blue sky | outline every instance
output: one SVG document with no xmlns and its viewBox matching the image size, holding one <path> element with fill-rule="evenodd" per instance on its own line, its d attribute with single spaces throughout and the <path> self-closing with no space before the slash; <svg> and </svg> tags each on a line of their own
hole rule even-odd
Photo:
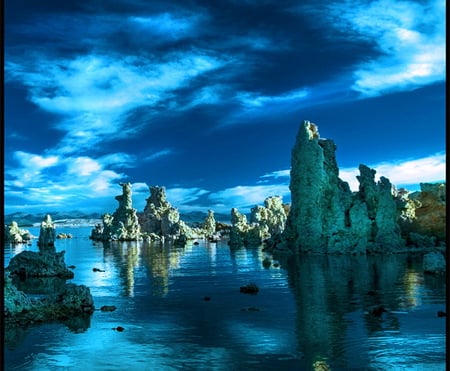
<svg viewBox="0 0 450 371">
<path fill-rule="evenodd" d="M 445 181 L 445 1 L 354 0 L 350 1 L 313 0 L 309 1 L 242 0 L 206 1 L 155 1 L 133 0 L 95 1 L 5 0 L 4 51 L 5 214 L 20 211 L 34 213 L 58 211 L 111 212 L 118 206 L 114 197 L 121 193 L 120 182 L 132 182 L 134 207 L 141 211 L 149 194 L 148 187 L 154 185 L 166 186 L 169 201 L 182 212 L 211 210 L 228 213 L 233 206 L 245 213 L 269 196 L 280 195 L 289 203 L 289 173 L 291 152 L 299 126 L 304 119 L 318 124 L 321 137 L 333 139 L 337 145 L 337 158 L 341 177 L 357 191 L 357 167 L 362 163 L 376 169 L 377 177 L 386 176 L 398 187 L 417 190 L 420 182 Z"/>
</svg>

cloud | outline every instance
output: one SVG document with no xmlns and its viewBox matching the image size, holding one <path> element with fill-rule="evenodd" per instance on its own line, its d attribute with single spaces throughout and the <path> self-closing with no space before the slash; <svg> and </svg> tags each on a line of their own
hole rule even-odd
<svg viewBox="0 0 450 371">
<path fill-rule="evenodd" d="M 170 97 L 171 101 L 176 90 L 186 86 L 190 81 L 207 72 L 222 67 L 226 62 L 205 52 L 192 50 L 188 52 L 172 52 L 158 59 L 153 59 L 149 57 L 123 56 L 119 58 L 108 55 L 93 54 L 78 56 L 72 59 L 51 59 L 44 55 L 39 55 L 19 61 L 8 60 L 5 66 L 7 81 L 19 81 L 29 89 L 31 101 L 45 111 L 60 115 L 61 119 L 55 127 L 67 133 L 59 145 L 59 151 L 68 154 L 81 151 L 99 143 L 118 138 L 126 138 L 137 133 L 146 124 L 131 125 L 127 123 L 126 114 L 140 107 L 147 107 L 148 112 L 153 107 L 161 107 Z"/>
<path fill-rule="evenodd" d="M 291 103 L 300 100 L 302 100 L 309 96 L 310 92 L 306 89 L 300 89 L 287 92 L 280 95 L 266 96 L 253 93 L 249 92 L 241 92 L 236 95 L 236 99 L 244 106 L 247 108 L 258 108 L 266 106 L 272 104 L 279 104 L 287 102 Z"/>
<path fill-rule="evenodd" d="M 412 190 L 419 190 L 419 183 L 429 183 L 446 181 L 446 161 L 445 154 L 438 153 L 438 154 L 428 156 L 424 158 L 401 160 L 390 162 L 383 162 L 366 166 L 376 170 L 376 181 L 381 176 L 388 178 L 392 184 L 398 188 L 403 187 Z M 348 182 L 352 190 L 357 191 L 359 187 L 359 183 L 355 177 L 360 174 L 358 168 L 342 168 L 339 172 L 339 177 L 343 180 Z"/>
<path fill-rule="evenodd" d="M 355 80 L 352 88 L 366 96 L 376 96 L 387 92 L 408 90 L 436 82 L 445 80 L 445 2 L 441 0 L 434 0 L 422 3 L 407 1 L 379 0 L 370 2 L 362 1 L 351 1 L 331 3 L 327 8 L 327 17 L 333 27 L 338 28 L 341 33 L 346 33 L 347 37 L 353 34 L 356 39 L 365 40 L 375 45 L 380 55 L 371 60 L 363 62 L 355 66 L 354 75 Z"/>
<path fill-rule="evenodd" d="M 251 208 L 257 205 L 263 205 L 266 198 L 271 196 L 280 195 L 286 203 L 286 198 L 290 198 L 290 193 L 288 184 L 275 184 L 273 185 L 238 186 L 209 194 L 208 199 L 212 204 L 212 208 L 220 212 L 229 212 L 232 207 L 238 208 L 242 212 L 246 213 L 250 211 Z"/>
</svg>

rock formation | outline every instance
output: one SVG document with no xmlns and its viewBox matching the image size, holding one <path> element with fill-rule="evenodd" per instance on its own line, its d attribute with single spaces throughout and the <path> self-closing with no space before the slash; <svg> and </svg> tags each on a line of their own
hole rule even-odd
<svg viewBox="0 0 450 371">
<path fill-rule="evenodd" d="M 54 243 L 56 238 L 56 227 L 52 220 L 50 215 L 46 215 L 45 219 L 41 222 L 40 229 L 38 244 L 40 251 L 49 250 L 47 251 L 53 252 L 55 251 L 54 247 Z"/>
<path fill-rule="evenodd" d="M 8 271 L 4 272 L 4 317 L 5 325 L 25 325 L 30 323 L 59 320 L 66 320 L 67 318 L 79 315 L 88 315 L 93 313 L 94 309 L 94 303 L 89 288 L 83 285 L 67 284 L 63 286 L 59 291 L 45 296 L 38 299 L 19 290 L 13 283 Z"/>
<path fill-rule="evenodd" d="M 122 194 L 115 197 L 119 204 L 118 208 L 116 210 L 112 215 L 108 214 L 104 214 L 102 218 L 103 222 L 103 226 L 97 225 L 91 233 L 91 239 L 104 241 L 111 240 L 129 241 L 138 240 L 141 238 L 141 232 L 136 209 L 132 208 L 132 198 L 131 183 L 121 183 L 122 189 Z"/>
<path fill-rule="evenodd" d="M 320 138 L 317 125 L 305 120 L 300 127 L 292 153 L 290 189 L 292 203 L 281 242 L 275 247 L 279 250 L 319 253 L 363 253 L 381 251 L 392 251 L 403 246 L 404 242 L 400 235 L 400 230 L 396 220 L 397 214 L 396 204 L 392 194 L 392 186 L 388 179 L 382 177 L 378 183 L 374 181 L 375 170 L 360 164 L 359 192 L 352 193 L 348 184 L 339 178 L 339 171 L 335 156 L 336 144 L 331 140 Z"/>
<path fill-rule="evenodd" d="M 446 187 L 445 183 L 430 184 L 426 183 L 420 183 L 421 191 L 410 193 L 406 190 L 402 189 L 397 192 L 396 199 L 400 213 L 399 219 L 402 235 L 409 245 L 420 247 L 432 247 L 445 244 L 446 238 Z"/>
<path fill-rule="evenodd" d="M 146 205 L 143 212 L 138 215 L 139 222 L 143 232 L 147 234 L 147 236 L 157 236 L 160 238 L 167 238 L 172 239 L 183 246 L 187 240 L 195 238 L 198 236 L 187 224 L 180 219 L 180 215 L 177 209 L 173 207 L 166 199 L 166 192 L 164 187 L 154 186 L 149 187 L 150 193 L 150 197 L 146 199 Z"/>
<path fill-rule="evenodd" d="M 287 216 L 285 206 L 283 205 L 281 196 L 272 196 L 265 199 L 264 206 L 257 205 L 251 209 L 250 222 L 248 225 L 246 216 L 242 214 L 234 207 L 231 211 L 231 219 L 232 225 L 230 235 L 229 245 L 234 247 L 245 246 L 259 246 L 265 241 L 270 245 L 279 239 L 285 227 Z"/>
<path fill-rule="evenodd" d="M 17 223 L 18 222 L 12 221 L 10 225 L 5 225 L 4 230 L 4 242 L 7 243 L 17 244 L 28 243 L 33 237 L 29 231 L 19 228 L 19 227 Z"/>
<path fill-rule="evenodd" d="M 39 239 L 39 252 L 28 251 L 24 251 L 13 257 L 6 269 L 10 272 L 23 278 L 30 277 L 59 277 L 69 279 L 74 277 L 73 272 L 68 269 L 64 261 L 65 251 L 57 252 L 54 245 L 55 237 L 55 227 L 49 214 L 41 223 Z"/>
</svg>

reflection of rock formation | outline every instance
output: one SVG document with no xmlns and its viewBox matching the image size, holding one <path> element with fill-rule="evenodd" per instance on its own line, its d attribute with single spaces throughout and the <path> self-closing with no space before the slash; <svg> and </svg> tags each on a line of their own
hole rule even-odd
<svg viewBox="0 0 450 371">
<path fill-rule="evenodd" d="M 10 225 L 5 225 L 4 228 L 4 242 L 7 243 L 17 244 L 26 243 L 30 241 L 33 237 L 28 230 L 20 229 L 16 221 L 12 221 Z"/>
<path fill-rule="evenodd" d="M 403 236 L 406 240 L 408 244 L 420 247 L 433 247 L 445 243 L 446 237 L 446 190 L 445 183 L 432 184 L 420 183 L 421 191 L 410 193 L 402 189 L 398 191 L 396 199 L 400 212 L 399 222 Z"/>
<path fill-rule="evenodd" d="M 115 212 L 111 215 L 107 213 L 103 215 L 103 226 L 97 224 L 91 234 L 91 239 L 107 241 L 111 240 L 128 241 L 139 240 L 141 236 L 140 226 L 138 221 L 137 212 L 132 206 L 132 198 L 131 183 L 121 183 L 122 189 L 122 195 L 116 196 L 119 205 Z"/>
<path fill-rule="evenodd" d="M 316 125 L 306 121 L 301 125 L 292 154 L 291 177 L 290 186 L 292 203 L 283 235 L 283 243 L 277 245 L 277 249 L 288 249 L 302 252 L 355 253 L 363 253 L 375 251 L 391 251 L 404 245 L 396 220 L 397 212 L 392 193 L 392 187 L 388 179 L 382 177 L 377 184 L 374 180 L 375 171 L 361 164 L 358 179 L 360 184 L 359 192 L 352 194 L 347 183 L 341 180 L 338 175 L 339 171 L 335 156 L 336 146 L 332 140 L 321 139 Z"/>
<path fill-rule="evenodd" d="M 381 305 L 393 311 L 403 306 L 403 295 L 396 295 L 398 285 L 402 284 L 406 265 L 407 257 L 402 255 L 391 255 L 388 261 L 382 256 L 316 255 L 298 255 L 294 258 L 282 258 L 287 264 L 289 284 L 295 295 L 297 306 L 297 334 L 299 345 L 299 349 L 305 356 L 310 366 L 319 360 L 327 360 L 332 369 L 351 369 L 353 365 L 349 363 L 353 358 L 351 354 L 343 355 L 343 350 L 349 348 L 347 343 L 353 336 L 351 326 L 361 327 L 364 333 L 364 327 L 371 332 L 380 330 L 380 326 L 385 326 L 391 330 L 398 330 L 399 322 L 394 314 L 387 314 L 385 322 L 366 314 L 373 306 Z M 353 313 L 357 313 L 357 317 L 361 322 L 357 324 L 351 322 L 345 317 Z M 341 363 L 336 363 L 338 359 Z"/>
</svg>

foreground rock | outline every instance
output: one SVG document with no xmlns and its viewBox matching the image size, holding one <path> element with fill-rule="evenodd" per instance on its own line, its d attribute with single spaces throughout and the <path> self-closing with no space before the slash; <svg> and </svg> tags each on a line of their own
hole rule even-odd
<svg viewBox="0 0 450 371">
<path fill-rule="evenodd" d="M 39 238 L 39 252 L 24 251 L 13 257 L 6 269 L 12 274 L 19 276 L 23 279 L 30 277 L 58 277 L 68 279 L 73 278 L 74 274 L 66 265 L 64 259 L 65 251 L 57 252 L 54 245 L 55 236 L 56 236 L 54 224 L 48 214 L 42 223 Z"/>
<path fill-rule="evenodd" d="M 65 320 L 71 317 L 82 315 L 91 315 L 95 309 L 93 300 L 89 288 L 83 285 L 65 284 L 60 291 L 38 298 L 34 298 L 17 289 L 13 283 L 8 271 L 5 271 L 4 278 L 4 317 L 5 325 L 24 325 L 32 323 L 59 320 Z"/>
<path fill-rule="evenodd" d="M 290 188 L 291 192 L 291 207 L 280 243 L 276 245 L 276 250 L 285 251 L 322 253 L 353 253 L 394 252 L 404 246 L 397 220 L 397 206 L 392 193 L 393 188 L 388 179 L 381 177 L 379 182 L 374 182 L 375 170 L 360 164 L 359 192 L 352 193 L 348 184 L 339 178 L 339 171 L 335 156 L 336 144 L 331 140 L 320 138 L 317 126 L 306 120 L 300 127 L 295 146 L 292 151 Z"/>
<path fill-rule="evenodd" d="M 111 215 L 107 213 L 102 216 L 103 225 L 97 224 L 91 234 L 91 239 L 105 241 L 117 240 L 122 241 L 127 241 L 140 240 L 142 236 L 141 234 L 141 230 L 137 215 L 137 210 L 132 207 L 132 192 L 130 183 L 121 183 L 122 189 L 122 194 L 115 197 L 119 204 L 119 205 L 115 212 Z"/>
</svg>

